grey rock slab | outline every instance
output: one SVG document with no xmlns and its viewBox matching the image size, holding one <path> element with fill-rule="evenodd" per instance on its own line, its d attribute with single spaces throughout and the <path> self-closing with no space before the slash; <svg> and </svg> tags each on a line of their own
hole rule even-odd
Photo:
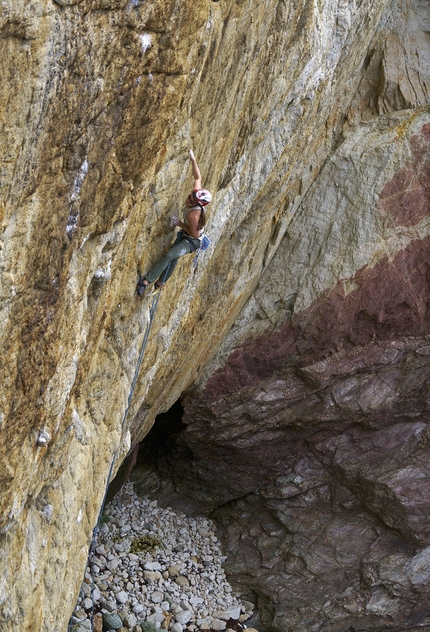
<svg viewBox="0 0 430 632">
<path fill-rule="evenodd" d="M 235 619 L 235 620 L 239 619 L 241 613 L 241 609 L 239 605 L 237 607 L 226 610 L 221 611 L 217 611 L 214 616 L 219 619 L 227 620 L 231 619 Z"/>
<path fill-rule="evenodd" d="M 164 622 L 165 618 L 164 614 L 160 613 L 154 613 L 147 618 L 147 621 L 152 623 L 156 624 L 157 622 L 161 624 Z"/>
<path fill-rule="evenodd" d="M 133 628 L 137 623 L 137 620 L 135 615 L 130 613 L 130 614 L 127 615 L 124 620 L 125 625 L 129 628 Z"/>
<path fill-rule="evenodd" d="M 128 600 L 128 594 L 124 591 L 119 591 L 115 596 L 116 600 L 121 604 L 125 604 Z"/>
<path fill-rule="evenodd" d="M 378 589 L 372 596 L 370 600 L 366 606 L 366 611 L 370 612 L 370 613 L 384 616 L 389 615 L 394 615 L 399 605 L 398 600 L 392 598 L 388 595 L 386 591 L 382 589 Z"/>
<path fill-rule="evenodd" d="M 84 599 L 83 605 L 85 609 L 86 610 L 90 610 L 92 607 L 93 603 L 92 599 L 89 598 L 85 598 L 87 599 Z"/>
<path fill-rule="evenodd" d="M 87 582 L 83 582 L 81 586 L 81 589 L 83 593 L 87 596 L 89 596 L 91 593 L 91 585 L 86 583 Z"/>
<path fill-rule="evenodd" d="M 112 572 L 113 572 L 117 569 L 121 562 L 117 559 L 115 558 L 106 563 L 106 568 Z"/>
<path fill-rule="evenodd" d="M 117 630 L 119 629 L 124 625 L 121 619 L 117 613 L 103 613 L 103 623 L 106 630 Z"/>
<path fill-rule="evenodd" d="M 192 617 L 192 613 L 190 611 L 186 610 L 182 610 L 174 615 L 175 621 L 182 624 L 186 625 L 190 621 Z"/>
<path fill-rule="evenodd" d="M 151 599 L 153 603 L 157 604 L 162 602 L 164 598 L 164 593 L 163 593 L 159 591 L 154 591 L 151 596 Z"/>
<path fill-rule="evenodd" d="M 412 558 L 407 567 L 407 576 L 413 585 L 427 584 L 430 580 L 430 547 L 426 547 L 419 553 Z"/>
</svg>

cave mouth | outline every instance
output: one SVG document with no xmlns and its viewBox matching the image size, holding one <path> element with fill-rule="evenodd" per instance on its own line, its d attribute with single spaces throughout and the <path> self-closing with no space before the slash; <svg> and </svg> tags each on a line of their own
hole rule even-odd
<svg viewBox="0 0 430 632">
<path fill-rule="evenodd" d="M 149 466 L 156 468 L 156 464 L 165 457 L 170 456 L 174 448 L 176 435 L 180 433 L 186 425 L 182 422 L 184 410 L 180 399 L 178 399 L 169 410 L 156 416 L 154 423 L 150 431 L 138 445 L 138 450 L 136 456 L 136 461 L 134 467 Z"/>
<path fill-rule="evenodd" d="M 172 453 L 175 443 L 175 437 L 181 432 L 185 425 L 182 420 L 184 411 L 180 398 L 169 408 L 169 410 L 156 416 L 154 423 L 151 429 L 141 442 L 135 445 L 133 450 L 129 454 L 121 465 L 115 477 L 109 485 L 106 502 L 110 502 L 130 478 L 132 471 L 141 469 L 150 470 L 157 470 L 157 464 L 162 460 L 167 460 Z"/>
</svg>

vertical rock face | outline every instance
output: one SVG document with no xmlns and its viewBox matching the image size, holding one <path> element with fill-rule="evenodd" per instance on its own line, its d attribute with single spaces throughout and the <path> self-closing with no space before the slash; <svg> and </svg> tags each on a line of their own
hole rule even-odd
<svg viewBox="0 0 430 632">
<path fill-rule="evenodd" d="M 187 426 L 166 466 L 178 488 L 196 508 L 217 509 L 230 555 L 230 570 L 245 590 L 258 593 L 265 623 L 275 629 L 331 629 L 361 620 L 370 628 L 389 621 L 425 621 L 428 530 L 424 518 L 428 509 L 427 480 L 429 157 L 429 50 L 426 5 L 418 1 L 296 2 L 145 3 L 138 0 L 2 0 L 0 24 L 0 66 L 7 88 L 0 94 L 2 161 L 0 210 L 1 358 L 0 425 L 0 629 L 64 631 L 75 601 L 112 460 L 115 470 L 131 446 L 145 435 L 159 412 L 167 409 L 188 388 L 198 386 L 185 402 Z M 192 184 L 186 159 L 189 146 L 196 150 L 205 184 L 215 194 L 207 225 L 213 244 L 195 269 L 182 260 L 161 300 L 134 392 L 129 393 L 148 317 L 148 303 L 135 301 L 137 271 L 144 272 L 171 241 L 168 223 Z M 185 470 L 174 455 L 195 454 Z"/>
</svg>

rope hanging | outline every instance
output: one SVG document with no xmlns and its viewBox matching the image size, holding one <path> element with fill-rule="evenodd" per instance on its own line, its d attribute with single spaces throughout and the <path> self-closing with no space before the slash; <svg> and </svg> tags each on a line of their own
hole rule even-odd
<svg viewBox="0 0 430 632">
<path fill-rule="evenodd" d="M 149 320 L 147 324 L 137 363 L 127 402 L 127 406 L 124 413 L 121 425 L 121 435 L 124 428 L 130 407 L 133 395 L 136 385 L 140 369 L 157 309 L 161 292 L 161 290 L 155 293 L 152 302 L 149 313 Z M 97 522 L 94 528 L 89 553 L 89 558 L 92 564 L 102 516 L 106 500 L 113 469 L 116 460 L 117 452 L 115 450 L 112 460 L 107 480 L 104 496 L 99 513 Z M 94 575 L 91 564 L 91 599 L 92 603 L 91 610 L 91 631 L 94 632 L 94 594 L 95 588 Z M 170 262 L 163 275 L 163 284 L 170 268 Z"/>
</svg>

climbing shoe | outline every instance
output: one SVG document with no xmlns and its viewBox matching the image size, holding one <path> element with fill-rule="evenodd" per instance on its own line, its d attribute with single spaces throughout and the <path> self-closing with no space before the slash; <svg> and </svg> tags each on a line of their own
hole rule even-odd
<svg viewBox="0 0 430 632">
<path fill-rule="evenodd" d="M 136 287 L 136 291 L 138 296 L 143 296 L 149 284 L 144 277 L 140 276 Z"/>
</svg>

